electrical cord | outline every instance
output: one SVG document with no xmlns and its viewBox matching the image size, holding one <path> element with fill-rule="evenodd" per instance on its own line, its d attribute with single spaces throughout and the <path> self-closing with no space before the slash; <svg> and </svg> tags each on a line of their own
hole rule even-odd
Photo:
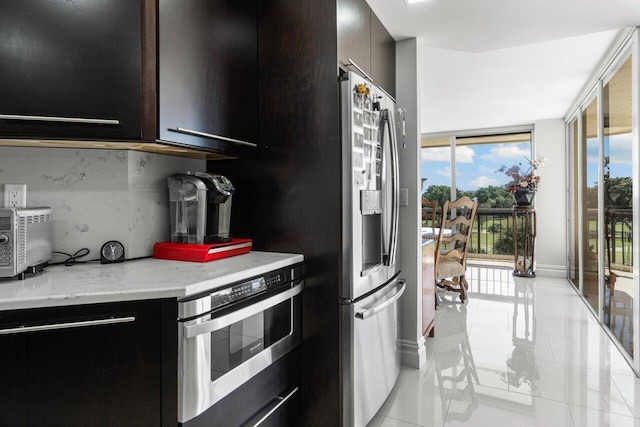
<svg viewBox="0 0 640 427">
<path fill-rule="evenodd" d="M 52 251 L 53 254 L 57 254 L 67 256 L 67 258 L 63 261 L 47 264 L 50 266 L 60 265 L 71 266 L 77 263 L 86 263 L 95 261 L 99 261 L 97 259 L 93 260 L 80 261 L 77 259 L 87 256 L 91 251 L 87 248 L 82 248 L 73 254 L 65 253 L 67 252 Z"/>
<path fill-rule="evenodd" d="M 88 248 L 82 248 L 73 254 L 57 251 L 52 251 L 52 255 L 53 254 L 63 255 L 67 257 L 65 260 L 58 262 L 53 263 L 49 263 L 48 266 L 55 266 L 59 265 L 72 266 L 76 264 L 83 264 L 87 263 L 100 261 L 100 259 L 97 259 L 81 261 L 78 259 L 89 255 L 90 251 Z M 142 257 L 130 258 L 123 261 L 140 260 L 138 259 L 152 258 L 152 256 L 140 256 Z"/>
</svg>

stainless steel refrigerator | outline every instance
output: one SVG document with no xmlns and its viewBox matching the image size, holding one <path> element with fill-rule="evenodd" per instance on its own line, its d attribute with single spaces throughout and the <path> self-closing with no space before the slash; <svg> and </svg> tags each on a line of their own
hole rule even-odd
<svg viewBox="0 0 640 427">
<path fill-rule="evenodd" d="M 353 72 L 346 72 L 342 77 L 340 85 L 342 129 L 342 210 L 342 264 L 340 293 L 341 399 L 343 426 L 365 426 L 384 403 L 399 376 L 400 368 L 400 356 L 398 348 L 398 301 L 406 287 L 399 268 L 398 250 L 399 184 L 398 151 L 395 120 L 396 108 L 395 101 L 382 90 Z"/>
</svg>

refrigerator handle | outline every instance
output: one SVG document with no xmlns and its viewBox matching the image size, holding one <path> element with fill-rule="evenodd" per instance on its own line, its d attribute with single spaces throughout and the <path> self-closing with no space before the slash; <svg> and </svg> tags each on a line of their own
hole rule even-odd
<svg viewBox="0 0 640 427">
<path fill-rule="evenodd" d="M 402 285 L 400 289 L 396 291 L 394 295 L 387 300 L 380 304 L 370 309 L 362 310 L 357 311 L 355 315 L 356 318 L 364 320 L 384 310 L 395 303 L 402 295 L 406 288 L 406 282 L 403 278 L 397 282 Z"/>
<path fill-rule="evenodd" d="M 399 215 L 399 170 L 398 159 L 399 161 L 396 135 L 395 131 L 394 114 L 393 110 L 386 110 L 388 133 L 389 131 L 389 139 L 391 159 L 391 179 L 392 177 L 391 190 L 392 194 L 391 229 L 389 247 L 389 254 L 388 265 L 391 266 L 395 265 L 396 261 L 398 241 Z"/>
</svg>

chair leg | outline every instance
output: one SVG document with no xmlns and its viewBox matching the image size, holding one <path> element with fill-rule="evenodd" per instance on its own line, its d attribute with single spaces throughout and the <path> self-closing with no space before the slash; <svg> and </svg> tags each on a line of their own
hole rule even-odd
<svg viewBox="0 0 640 427">
<path fill-rule="evenodd" d="M 463 304 L 467 298 L 467 294 L 468 284 L 464 276 L 460 276 L 459 279 L 459 283 L 460 299 Z"/>
<path fill-rule="evenodd" d="M 436 283 L 436 286 L 445 290 L 459 293 L 460 301 L 464 303 L 467 297 L 468 284 L 464 276 L 458 276 L 448 280 L 443 280 Z"/>
<path fill-rule="evenodd" d="M 460 295 L 459 297 L 461 302 L 464 303 L 467 298 L 467 294 L 466 290 L 464 286 L 460 286 Z"/>
</svg>

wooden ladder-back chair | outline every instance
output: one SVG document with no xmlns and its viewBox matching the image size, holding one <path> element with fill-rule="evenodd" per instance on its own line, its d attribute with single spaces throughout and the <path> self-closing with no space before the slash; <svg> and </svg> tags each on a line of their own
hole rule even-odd
<svg viewBox="0 0 640 427">
<path fill-rule="evenodd" d="M 437 227 L 436 218 L 436 213 L 438 204 L 437 201 L 428 200 L 423 197 L 422 200 L 422 219 L 424 227 Z"/>
<path fill-rule="evenodd" d="M 436 285 L 449 291 L 459 292 L 461 302 L 466 301 L 468 284 L 465 278 L 467 252 L 474 220 L 478 206 L 477 200 L 472 200 L 468 197 L 464 196 L 453 202 L 447 201 L 443 206 L 441 223 L 435 250 L 435 259 L 434 268 Z"/>
</svg>

